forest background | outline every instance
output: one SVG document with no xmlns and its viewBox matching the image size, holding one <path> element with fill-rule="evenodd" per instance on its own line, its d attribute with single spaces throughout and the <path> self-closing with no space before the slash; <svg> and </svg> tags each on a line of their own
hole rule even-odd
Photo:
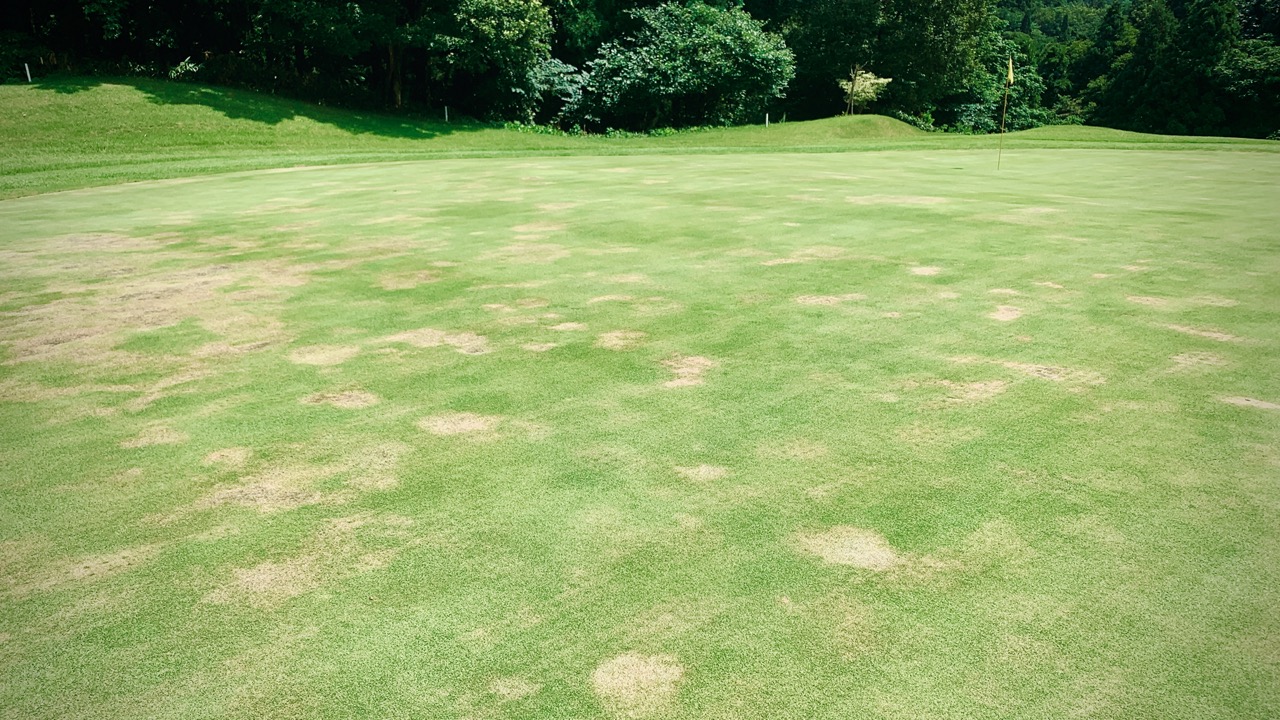
<svg viewBox="0 0 1280 720">
<path fill-rule="evenodd" d="M 988 134 L 998 129 L 1010 57 L 1015 73 L 1007 117 L 1010 130 L 1055 123 L 1085 123 L 1147 132 L 1280 138 L 1280 0 L 717 0 L 658 3 L 641 0 L 200 0 L 16 0 L 0 12 L 0 80 L 17 83 L 52 74 L 160 77 L 259 90 L 333 105 L 437 115 L 446 108 L 478 118 L 570 132 L 660 132 L 685 127 L 760 123 L 765 118 L 813 119 L 852 111 L 887 114 L 926 129 Z"/>
</svg>

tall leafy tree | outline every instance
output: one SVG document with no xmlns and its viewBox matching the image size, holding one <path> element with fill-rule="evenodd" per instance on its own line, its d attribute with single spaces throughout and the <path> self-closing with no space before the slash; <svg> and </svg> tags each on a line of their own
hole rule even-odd
<svg viewBox="0 0 1280 720">
<path fill-rule="evenodd" d="M 578 106 L 574 109 L 579 120 L 591 126 L 633 129 L 740 123 L 760 117 L 771 102 L 781 97 L 794 72 L 794 57 L 779 35 L 768 32 L 741 9 L 723 10 L 700 4 L 684 5 L 670 4 L 630 11 L 639 28 L 620 41 L 603 45 L 599 57 L 588 64 L 589 71 Z"/>
</svg>

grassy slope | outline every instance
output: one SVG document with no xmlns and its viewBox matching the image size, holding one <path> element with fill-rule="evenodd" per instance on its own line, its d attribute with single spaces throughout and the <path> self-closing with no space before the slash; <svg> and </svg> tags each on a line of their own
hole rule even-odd
<svg viewBox="0 0 1280 720">
<path fill-rule="evenodd" d="M 106 81 L 63 78 L 32 86 L 0 85 L 0 198 L 137 180 L 184 177 L 199 174 L 278 167 L 447 157 L 555 154 L 559 155 L 694 152 L 843 151 L 900 148 L 991 148 L 996 138 L 930 135 L 888 118 L 869 116 L 691 132 L 660 138 L 565 137 L 508 131 L 467 122 L 450 124 L 348 112 L 242 91 L 148 80 Z M 1280 143 L 1216 138 L 1169 138 L 1093 128 L 1044 128 L 1007 137 L 1006 147 L 1206 147 L 1280 151 Z"/>
</svg>

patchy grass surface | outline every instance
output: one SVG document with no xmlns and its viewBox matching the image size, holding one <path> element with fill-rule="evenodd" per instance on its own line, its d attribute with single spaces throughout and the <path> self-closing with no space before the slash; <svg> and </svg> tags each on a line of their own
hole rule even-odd
<svg viewBox="0 0 1280 720">
<path fill-rule="evenodd" d="M 98 717 L 1257 718 L 1280 714 L 1280 298 L 1278 249 L 1280 156 L 1268 153 L 1033 149 L 1009 144 L 999 174 L 988 150 L 443 160 L 237 174 L 84 190 L 0 201 L 0 705 L 6 718 Z"/>
</svg>

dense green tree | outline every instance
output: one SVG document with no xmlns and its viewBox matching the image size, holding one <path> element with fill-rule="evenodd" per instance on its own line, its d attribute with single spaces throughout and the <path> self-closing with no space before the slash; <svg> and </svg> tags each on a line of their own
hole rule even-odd
<svg viewBox="0 0 1280 720">
<path fill-rule="evenodd" d="M 761 118 L 768 105 L 781 96 L 794 74 L 794 57 L 779 35 L 768 32 L 742 9 L 723 10 L 700 4 L 686 5 L 667 4 L 630 11 L 639 27 L 620 41 L 603 45 L 599 57 L 588 64 L 588 75 L 574 113 L 579 121 L 589 126 L 635 129 L 740 123 Z"/>
</svg>

